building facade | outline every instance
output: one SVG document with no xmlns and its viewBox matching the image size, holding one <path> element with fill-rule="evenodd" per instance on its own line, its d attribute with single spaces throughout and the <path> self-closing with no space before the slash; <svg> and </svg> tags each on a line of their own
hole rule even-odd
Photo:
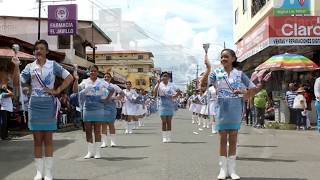
<svg viewBox="0 0 320 180">
<path fill-rule="evenodd" d="M 271 57 L 271 56 L 286 53 L 291 53 L 303 55 L 312 60 L 319 65 L 320 55 L 320 0 L 233 0 L 234 26 L 234 41 L 236 45 L 236 52 L 242 70 L 249 74 L 253 72 L 257 66 Z M 289 122 L 289 115 L 288 108 L 284 101 L 284 94 L 290 82 L 294 82 L 300 85 L 305 84 L 309 85 L 313 87 L 314 78 L 319 76 L 318 71 L 306 72 L 277 71 L 272 73 L 272 81 L 268 82 L 267 87 L 268 92 L 272 92 L 272 99 L 278 104 L 274 106 L 275 108 L 275 119 L 284 122 Z M 311 122 L 315 123 L 315 112 L 313 107 Z"/>
<path fill-rule="evenodd" d="M 319 49 L 320 45 L 320 1 L 316 0 L 233 0 L 234 26 L 234 43 L 235 41 L 238 59 L 243 69 L 248 72 L 252 72 L 257 66 L 273 55 L 284 53 L 292 53 L 301 54 L 319 63 L 320 53 Z"/>
<path fill-rule="evenodd" d="M 107 44 L 111 43 L 111 39 L 92 21 L 83 21 L 79 20 L 77 24 L 77 34 L 72 36 L 48 36 L 48 18 L 41 18 L 40 38 L 46 40 L 49 45 L 49 49 L 55 51 L 60 52 L 65 54 L 65 58 L 62 63 L 74 64 L 78 64 L 80 66 L 87 67 L 95 63 L 92 61 L 87 61 L 86 48 L 88 47 L 93 48 L 97 44 Z M 0 35 L 2 35 L 17 38 L 29 43 L 33 44 L 38 38 L 38 18 L 30 17 L 3 16 L 0 16 Z"/>
<path fill-rule="evenodd" d="M 100 71 L 105 72 L 115 72 L 125 77 L 129 81 L 131 81 L 133 88 L 143 89 L 150 92 L 152 86 L 151 82 L 154 75 L 154 66 L 153 55 L 151 52 L 139 51 L 99 51 L 95 53 L 95 57 L 96 65 L 98 66 Z M 88 56 L 92 58 L 93 54 L 92 52 L 87 52 Z"/>
</svg>

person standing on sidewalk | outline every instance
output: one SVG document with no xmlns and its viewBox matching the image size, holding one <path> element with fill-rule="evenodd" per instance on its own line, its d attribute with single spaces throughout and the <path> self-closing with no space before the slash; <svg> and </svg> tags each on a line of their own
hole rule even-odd
<svg viewBox="0 0 320 180">
<path fill-rule="evenodd" d="M 205 85 L 207 82 L 215 86 L 218 93 L 217 96 L 217 104 L 215 109 L 216 115 L 216 129 L 218 130 L 220 137 L 220 156 L 219 158 L 220 172 L 217 178 L 220 179 L 226 179 L 229 175 L 233 179 L 240 179 L 236 172 L 236 152 L 238 131 L 241 125 L 242 105 L 242 96 L 248 98 L 261 90 L 257 88 L 243 72 L 238 70 L 235 68 L 237 59 L 234 51 L 230 49 L 223 49 L 221 52 L 221 64 L 224 68 L 218 68 L 211 72 L 211 66 L 206 55 L 205 58 L 205 64 L 207 68 L 206 72 L 201 81 L 201 86 Z M 229 150 L 227 147 L 227 143 L 229 143 Z"/>
<path fill-rule="evenodd" d="M 167 72 L 163 72 L 160 77 L 161 81 L 158 79 L 155 87 L 153 93 L 155 97 L 159 96 L 160 100 L 159 110 L 162 123 L 162 139 L 163 143 L 171 142 L 171 135 L 172 119 L 174 114 L 175 108 L 174 100 L 180 95 L 180 93 L 176 91 L 176 88 L 174 84 L 168 81 L 170 80 L 169 75 Z"/>
<path fill-rule="evenodd" d="M 79 92 L 80 99 L 84 99 L 82 100 L 85 101 L 80 103 L 83 104 L 83 120 L 85 128 L 87 145 L 88 145 L 88 152 L 84 159 L 88 159 L 93 158 L 97 159 L 101 158 L 100 148 L 101 144 L 101 123 L 105 121 L 104 103 L 110 99 L 113 94 L 114 90 L 109 83 L 102 79 L 97 77 L 98 73 L 98 68 L 95 64 L 89 67 L 90 77 L 86 79 L 82 80 L 82 82 L 78 85 L 79 76 L 75 70 L 74 75 L 75 80 L 73 86 L 73 93 Z M 94 142 L 93 139 L 93 133 L 94 135 Z"/>
<path fill-rule="evenodd" d="M 319 133 L 320 131 L 320 77 L 318 77 L 315 82 L 314 87 L 314 94 L 316 98 L 315 104 L 317 115 L 317 123 Z"/>
<path fill-rule="evenodd" d="M 289 109 L 290 116 L 290 120 L 289 123 L 291 124 L 295 124 L 297 122 L 296 113 L 295 115 L 295 110 L 293 108 L 293 103 L 296 96 L 297 96 L 295 84 L 293 83 L 289 83 L 288 91 L 286 93 L 285 97 L 285 101 Z"/>
<path fill-rule="evenodd" d="M 304 93 L 305 91 L 303 87 L 300 87 L 297 91 L 298 95 L 295 97 L 293 105 L 293 109 L 295 110 L 296 120 L 297 118 L 296 126 L 297 124 L 297 130 L 300 130 L 301 126 L 304 131 L 306 127 L 306 119 L 307 107 L 306 100 L 304 96 Z"/>
<path fill-rule="evenodd" d="M 20 78 L 22 84 L 27 84 L 31 85 L 32 93 L 31 92 L 30 103 L 28 109 L 29 113 L 28 114 L 29 118 L 28 127 L 33 132 L 34 146 L 34 153 L 37 172 L 33 180 L 40 180 L 44 177 L 45 180 L 52 180 L 53 178 L 52 172 L 53 162 L 53 131 L 57 130 L 57 114 L 59 110 L 59 103 L 56 97 L 58 95 L 65 89 L 66 89 L 73 80 L 73 76 L 59 64 L 55 61 L 49 60 L 46 57 L 49 51 L 48 44 L 45 40 L 39 40 L 35 42 L 34 47 L 35 61 L 27 65 L 21 73 Z M 57 77 L 64 79 L 61 85 L 54 90 L 55 78 Z M 19 60 L 15 58 L 12 58 L 17 68 L 19 68 Z M 43 145 L 44 147 L 44 153 L 45 157 L 43 159 Z M 17 77 L 19 76 L 17 72 Z"/>
<path fill-rule="evenodd" d="M 1 91 L 0 94 L 0 129 L 1 139 L 3 140 L 7 140 L 8 138 L 8 121 L 10 120 L 11 114 L 13 111 L 13 105 L 12 98 L 14 95 L 12 91 L 14 90 L 10 87 L 7 87 L 7 85 L 3 85 L 0 90 Z"/>
<path fill-rule="evenodd" d="M 257 125 L 254 127 L 259 128 L 265 128 L 264 126 L 265 116 L 265 112 L 268 96 L 267 91 L 264 89 L 263 89 L 257 93 L 254 97 L 254 105 L 256 112 Z"/>
<path fill-rule="evenodd" d="M 104 80 L 110 84 L 110 85 L 114 90 L 114 92 L 110 100 L 104 103 L 104 107 L 106 120 L 107 121 L 102 123 L 102 136 L 101 134 L 102 139 L 102 143 L 101 147 L 103 148 L 107 147 L 108 143 L 107 132 L 109 127 L 110 147 L 112 147 L 116 146 L 115 135 L 116 135 L 115 131 L 115 122 L 117 114 L 116 100 L 120 100 L 124 97 L 124 93 L 120 87 L 116 85 L 111 83 L 112 78 L 111 74 L 107 72 L 104 76 Z"/>
</svg>

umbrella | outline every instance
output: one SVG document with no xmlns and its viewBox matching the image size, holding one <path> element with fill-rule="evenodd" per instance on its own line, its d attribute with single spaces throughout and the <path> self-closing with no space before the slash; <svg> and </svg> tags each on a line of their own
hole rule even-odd
<svg viewBox="0 0 320 180">
<path fill-rule="evenodd" d="M 284 70 L 303 71 L 307 71 L 316 70 L 319 66 L 309 59 L 301 55 L 296 54 L 284 53 L 286 54 L 282 54 L 273 56 L 263 63 L 258 66 L 255 70 L 258 71 L 265 69 L 268 69 L 272 71 L 280 70 Z"/>
</svg>

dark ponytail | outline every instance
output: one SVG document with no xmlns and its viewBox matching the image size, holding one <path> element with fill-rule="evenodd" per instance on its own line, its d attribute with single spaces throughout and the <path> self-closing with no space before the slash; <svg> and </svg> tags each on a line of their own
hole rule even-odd
<svg viewBox="0 0 320 180">
<path fill-rule="evenodd" d="M 228 48 L 224 49 L 221 51 L 221 55 L 224 51 L 227 51 L 231 56 L 235 58 L 235 61 L 233 61 L 232 66 L 233 67 L 237 67 L 238 66 L 237 57 L 235 51 L 231 49 L 226 49 Z"/>
</svg>

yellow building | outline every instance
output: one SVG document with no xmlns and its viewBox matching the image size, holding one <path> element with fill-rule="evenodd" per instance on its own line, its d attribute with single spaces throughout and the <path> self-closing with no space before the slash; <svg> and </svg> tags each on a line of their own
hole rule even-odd
<svg viewBox="0 0 320 180">
<path fill-rule="evenodd" d="M 320 56 L 319 46 L 320 44 L 320 17 L 317 16 L 320 14 L 320 0 L 233 0 L 234 32 L 234 41 L 237 47 L 236 51 L 237 51 L 238 60 L 241 64 L 244 71 L 253 71 L 254 68 L 273 55 L 287 52 L 290 53 L 302 54 L 313 60 L 318 60 Z"/>
<path fill-rule="evenodd" d="M 131 81 L 134 88 L 143 89 L 150 92 L 151 85 L 150 81 L 153 76 L 154 63 L 152 58 L 155 56 L 150 52 L 130 50 L 128 51 L 99 51 L 95 53 L 95 63 L 99 68 L 100 71 L 105 72 L 109 71 L 118 73 L 127 78 L 128 81 Z M 88 52 L 88 56 L 92 58 L 92 52 Z"/>
</svg>

